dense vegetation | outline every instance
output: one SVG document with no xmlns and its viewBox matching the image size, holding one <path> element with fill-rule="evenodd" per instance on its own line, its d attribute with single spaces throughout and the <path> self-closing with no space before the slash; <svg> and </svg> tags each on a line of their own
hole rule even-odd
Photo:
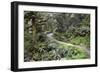
<svg viewBox="0 0 100 73">
<path fill-rule="evenodd" d="M 90 16 L 89 14 L 85 14 L 69 13 L 64 13 L 46 12 L 40 12 L 28 11 L 24 11 L 24 61 L 42 61 L 59 60 L 65 60 L 82 59 L 86 59 L 90 57 Z"/>
</svg>

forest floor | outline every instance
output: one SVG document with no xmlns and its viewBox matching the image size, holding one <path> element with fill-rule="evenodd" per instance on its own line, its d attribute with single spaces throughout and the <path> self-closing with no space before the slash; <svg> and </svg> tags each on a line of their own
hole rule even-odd
<svg viewBox="0 0 100 73">
<path fill-rule="evenodd" d="M 48 39 L 49 37 L 50 42 L 54 42 L 60 45 L 57 45 L 56 49 L 57 48 L 61 48 L 65 49 L 63 48 L 68 49 L 68 47 L 74 47 L 72 49 L 78 48 L 77 49 L 84 52 L 85 52 L 89 57 L 90 53 L 89 49 L 84 46 L 76 45 L 74 45 L 74 44 L 61 41 L 58 40 L 53 37 L 53 33 L 48 33 L 50 34 L 47 34 Z"/>
</svg>

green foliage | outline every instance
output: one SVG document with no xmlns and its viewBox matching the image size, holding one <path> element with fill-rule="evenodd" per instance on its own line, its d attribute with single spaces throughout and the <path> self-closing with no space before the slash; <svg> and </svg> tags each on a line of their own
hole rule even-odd
<svg viewBox="0 0 100 73">
<path fill-rule="evenodd" d="M 66 59 L 83 59 L 88 58 L 88 55 L 85 50 L 79 47 L 70 46 L 67 48 L 70 48 L 67 54 L 65 54 Z"/>
<path fill-rule="evenodd" d="M 69 42 L 76 45 L 82 45 L 86 47 L 89 47 L 90 43 L 90 38 L 87 36 L 83 37 L 77 36 L 79 37 L 76 37 Z"/>
<path fill-rule="evenodd" d="M 57 60 L 61 60 L 66 59 L 64 60 L 81 59 L 85 59 L 89 58 L 90 54 L 87 51 L 89 47 L 90 50 L 90 15 L 88 14 L 83 14 L 67 13 L 63 13 L 41 12 L 29 11 L 25 11 L 24 14 L 24 50 L 24 61 L 44 61 Z"/>
</svg>

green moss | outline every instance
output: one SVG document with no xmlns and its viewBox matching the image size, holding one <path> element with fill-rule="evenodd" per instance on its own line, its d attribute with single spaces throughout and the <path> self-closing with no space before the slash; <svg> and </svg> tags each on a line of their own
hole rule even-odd
<svg viewBox="0 0 100 73">
<path fill-rule="evenodd" d="M 88 58 L 88 55 L 86 51 L 80 47 L 70 46 L 68 46 L 69 50 L 70 48 L 69 53 L 68 52 L 66 57 L 65 55 L 66 59 L 83 59 Z"/>
<path fill-rule="evenodd" d="M 84 59 L 89 57 L 87 52 L 86 51 L 86 50 L 79 46 L 67 43 L 58 41 L 54 41 L 57 42 L 56 47 L 55 48 L 59 49 L 63 49 L 61 50 L 65 49 L 66 53 L 64 53 L 64 57 L 67 59 Z"/>
<path fill-rule="evenodd" d="M 71 43 L 77 45 L 83 45 L 88 47 L 89 45 L 90 47 L 90 37 L 86 36 L 84 37 L 77 36 L 79 37 L 76 37 L 70 40 Z"/>
</svg>

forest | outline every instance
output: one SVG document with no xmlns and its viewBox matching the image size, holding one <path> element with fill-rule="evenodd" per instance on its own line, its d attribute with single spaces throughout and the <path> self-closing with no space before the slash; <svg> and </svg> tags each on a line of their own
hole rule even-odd
<svg viewBox="0 0 100 73">
<path fill-rule="evenodd" d="M 61 60 L 75 60 L 86 59 L 90 58 L 90 14 L 74 13 L 68 13 L 54 12 L 30 11 L 24 11 L 24 62 L 39 61 L 44 61 Z"/>
</svg>

